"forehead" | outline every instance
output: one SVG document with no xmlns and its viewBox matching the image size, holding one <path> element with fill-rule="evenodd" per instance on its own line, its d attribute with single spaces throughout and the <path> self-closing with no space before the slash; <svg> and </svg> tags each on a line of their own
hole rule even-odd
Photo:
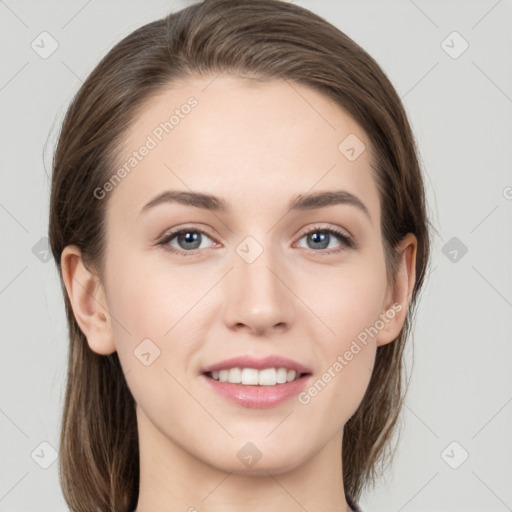
<svg viewBox="0 0 512 512">
<path fill-rule="evenodd" d="M 304 85 L 284 80 L 256 81 L 223 74 L 204 77 L 196 76 L 163 89 L 158 95 L 148 99 L 138 111 L 132 126 L 128 127 L 116 169 L 124 166 L 126 172 L 111 194 L 111 209 L 122 210 L 124 217 L 134 217 L 151 198 L 167 189 L 204 192 L 225 198 L 230 206 L 244 214 L 260 211 L 263 204 L 267 207 L 284 207 L 296 196 L 321 190 L 342 189 L 357 196 L 365 203 L 373 218 L 378 218 L 378 194 L 370 166 L 372 156 L 370 142 L 361 127 L 340 107 L 324 95 Z"/>
</svg>

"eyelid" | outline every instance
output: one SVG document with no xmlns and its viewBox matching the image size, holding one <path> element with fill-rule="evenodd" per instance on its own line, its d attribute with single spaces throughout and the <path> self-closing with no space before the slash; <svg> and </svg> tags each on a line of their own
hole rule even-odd
<svg viewBox="0 0 512 512">
<path fill-rule="evenodd" d="M 353 238 L 351 234 L 345 229 L 338 226 L 332 225 L 326 224 L 328 225 L 322 225 L 318 223 L 304 229 L 299 237 L 300 238 L 312 232 L 321 231 L 331 231 L 335 232 L 340 235 L 342 235 L 349 239 Z"/>
<path fill-rule="evenodd" d="M 186 224 L 184 225 L 166 229 L 162 234 L 158 236 L 156 240 L 157 242 L 169 236 L 177 234 L 183 231 L 196 231 L 205 234 L 210 237 L 211 237 L 205 228 L 197 226 L 203 226 L 200 224 L 196 224 L 190 225 Z"/>
</svg>

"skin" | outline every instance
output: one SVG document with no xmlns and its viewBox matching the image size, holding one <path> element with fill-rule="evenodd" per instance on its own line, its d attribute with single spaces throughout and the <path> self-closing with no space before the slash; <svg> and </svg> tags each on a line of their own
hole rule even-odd
<svg viewBox="0 0 512 512">
<path fill-rule="evenodd" d="M 194 77 L 149 100 L 136 124 L 128 129 L 124 157 L 141 146 L 154 128 L 193 95 L 199 103 L 108 195 L 106 260 L 103 278 L 91 268 L 85 268 L 78 247 L 67 246 L 61 258 L 66 287 L 78 323 L 92 351 L 105 355 L 117 351 L 136 405 L 140 448 L 140 491 L 137 512 L 162 511 L 325 511 L 348 510 L 342 480 L 341 454 L 343 426 L 358 408 L 369 383 L 377 347 L 394 341 L 402 329 L 415 277 L 416 238 L 410 233 L 397 249 L 399 269 L 395 283 L 387 284 L 380 224 L 380 200 L 370 165 L 372 147 L 364 131 L 331 100 L 305 86 L 280 80 L 258 83 L 229 75 Z M 300 404 L 295 396 L 275 408 L 253 409 L 232 404 L 207 387 L 198 376 L 203 367 L 237 355 L 283 355 L 311 367 L 316 381 L 351 345 L 354 339 L 396 303 L 403 307 L 308 404 Z M 143 206 L 159 193 L 171 189 L 209 193 L 224 198 L 232 207 L 229 213 L 213 212 L 179 204 L 164 204 L 139 214 Z M 289 201 L 305 193 L 341 189 L 351 192 L 366 205 L 370 218 L 353 205 L 339 204 L 312 211 L 288 212 Z M 194 255 L 174 254 L 155 244 L 159 236 L 173 228 L 205 229 L 199 250 L 175 239 L 167 245 Z M 305 234 L 316 226 L 340 228 L 354 237 L 358 248 L 348 248 L 333 234 L 327 249 L 318 248 Z M 349 161 L 337 147 L 351 133 L 365 143 L 367 149 L 354 161 Z M 247 236 L 252 236 L 264 250 L 256 260 L 248 264 L 235 250 Z M 160 356 L 147 366 L 134 356 L 134 350 L 147 337 L 160 349 Z M 249 468 L 236 455 L 250 441 L 263 457 Z"/>
</svg>

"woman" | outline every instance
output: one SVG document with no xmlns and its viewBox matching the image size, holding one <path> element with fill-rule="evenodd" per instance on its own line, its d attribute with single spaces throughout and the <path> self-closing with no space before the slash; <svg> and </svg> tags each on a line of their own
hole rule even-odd
<svg viewBox="0 0 512 512">
<path fill-rule="evenodd" d="M 397 93 L 375 61 L 344 33 L 304 8 L 275 0 L 211 0 L 193 5 L 134 31 L 107 54 L 86 80 L 67 111 L 54 157 L 49 234 L 62 282 L 70 336 L 69 365 L 60 444 L 60 474 L 65 499 L 72 511 L 148 511 L 357 510 L 362 489 L 375 480 L 379 465 L 390 458 L 390 441 L 403 400 L 402 353 L 429 260 L 429 231 L 422 178 L 412 131 Z"/>
</svg>

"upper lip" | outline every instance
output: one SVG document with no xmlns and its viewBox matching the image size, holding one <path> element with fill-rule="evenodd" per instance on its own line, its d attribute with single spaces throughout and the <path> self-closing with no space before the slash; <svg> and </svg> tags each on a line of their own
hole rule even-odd
<svg viewBox="0 0 512 512">
<path fill-rule="evenodd" d="M 240 368 L 252 368 L 260 370 L 268 368 L 285 368 L 289 370 L 294 370 L 298 373 L 312 373 L 311 369 L 295 361 L 283 356 L 276 355 L 272 355 L 262 358 L 257 358 L 250 356 L 240 356 L 231 358 L 211 365 L 203 369 L 203 373 L 217 371 L 239 367 Z"/>
</svg>

